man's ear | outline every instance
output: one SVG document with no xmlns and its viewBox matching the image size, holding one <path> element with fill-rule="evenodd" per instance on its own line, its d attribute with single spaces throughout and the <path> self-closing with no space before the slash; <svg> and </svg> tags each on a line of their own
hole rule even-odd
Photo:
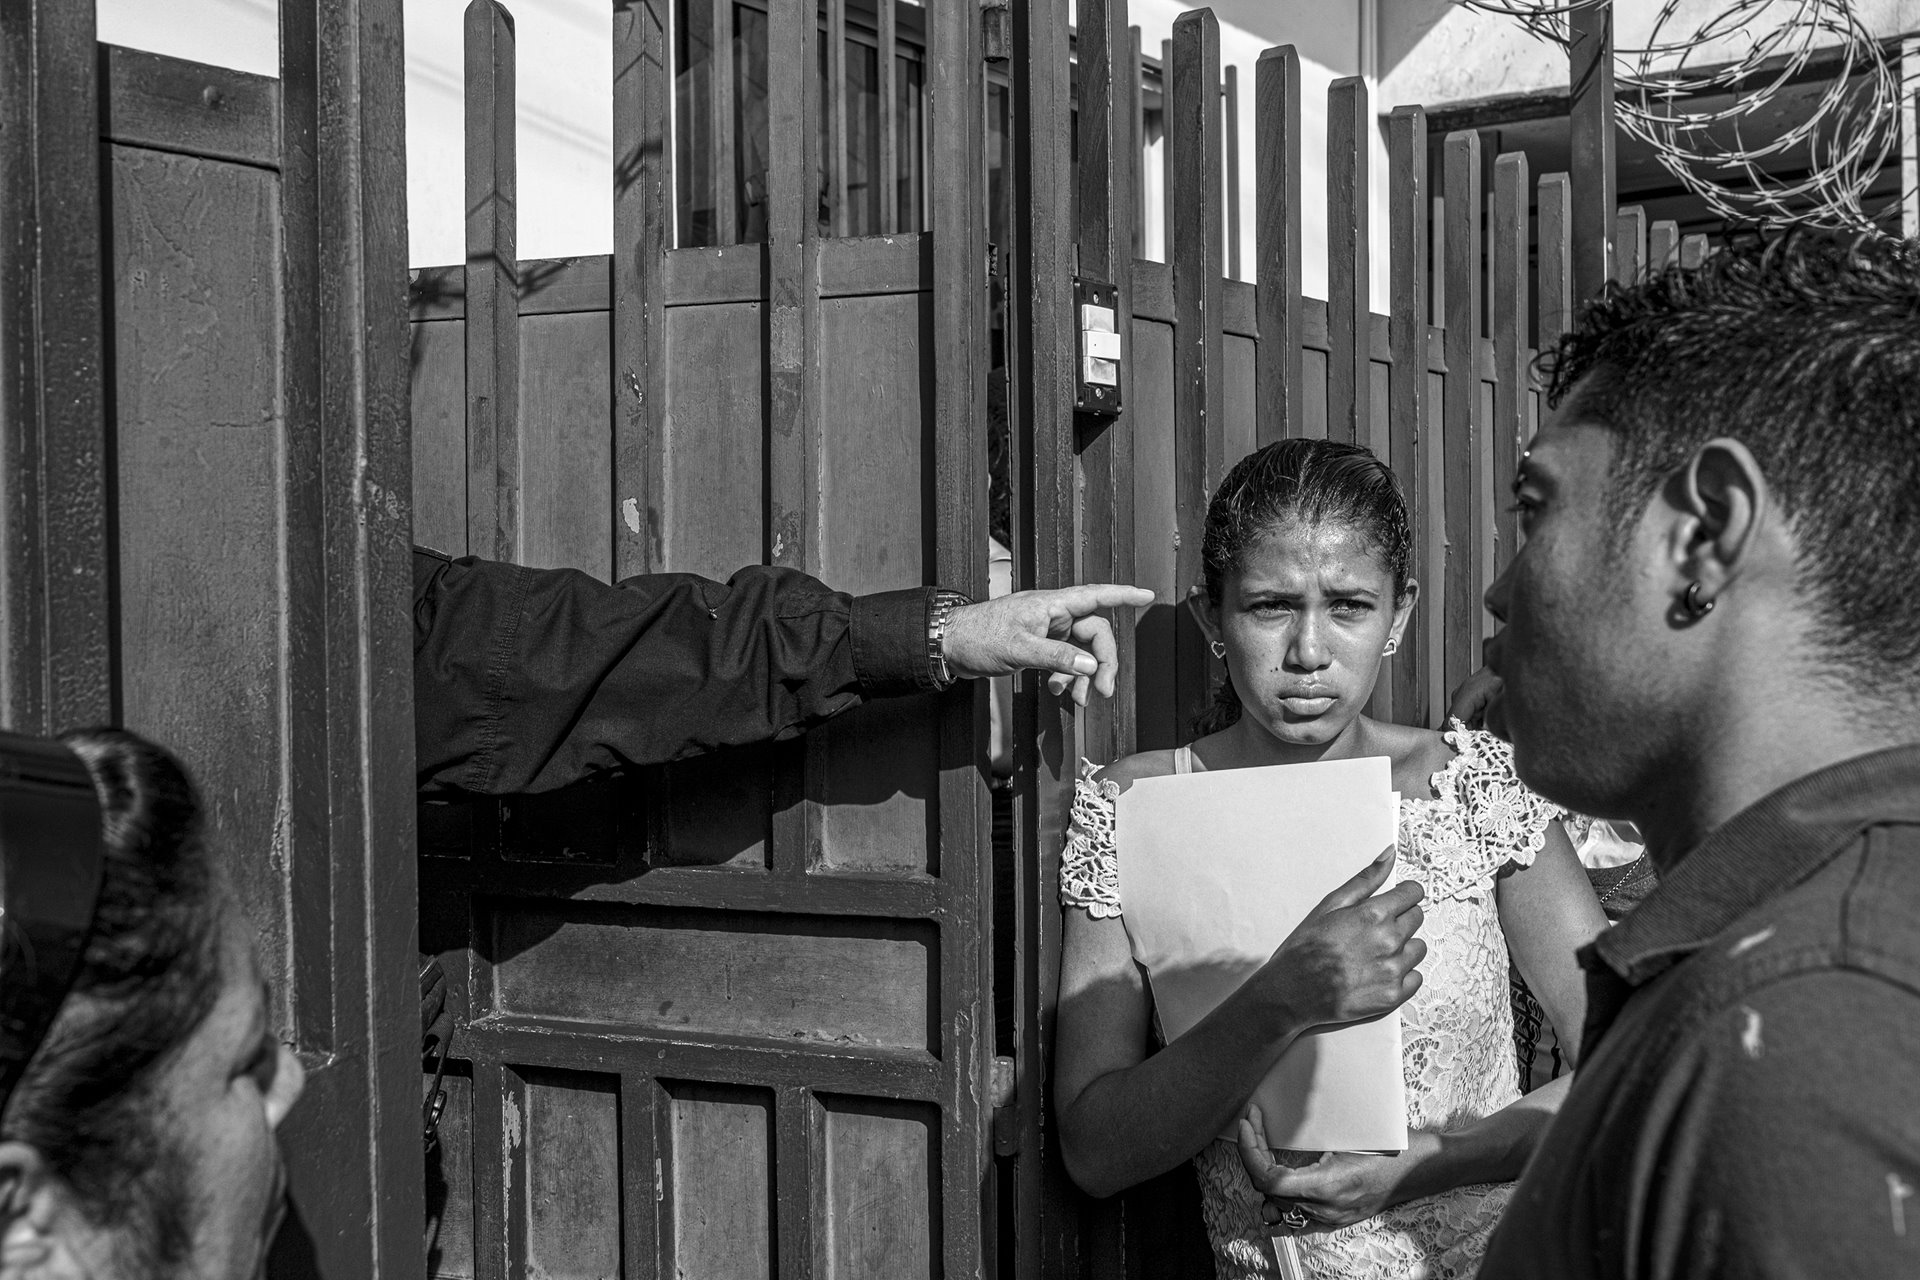
<svg viewBox="0 0 1920 1280">
<path fill-rule="evenodd" d="M 1196 585 L 1190 588 L 1185 600 L 1185 604 L 1210 644 L 1220 640 L 1219 612 L 1202 587 Z"/>
<path fill-rule="evenodd" d="M 1751 567 L 1769 528 L 1770 490 L 1759 464 L 1745 444 L 1734 438 L 1714 438 L 1698 448 L 1667 488 L 1673 517 L 1667 532 L 1667 556 L 1675 574 L 1674 591 L 1676 597 L 1698 582 L 1697 601 L 1709 604 L 1745 570 Z"/>
<path fill-rule="evenodd" d="M 21 1141 L 0 1142 L 0 1280 L 84 1280 L 88 1273 L 80 1266 L 68 1241 L 62 1238 L 64 1228 L 74 1221 L 64 1190 L 35 1149 Z"/>
</svg>

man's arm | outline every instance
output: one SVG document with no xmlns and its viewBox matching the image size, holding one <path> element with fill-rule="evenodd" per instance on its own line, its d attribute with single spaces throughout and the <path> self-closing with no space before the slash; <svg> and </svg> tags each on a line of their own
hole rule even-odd
<svg viewBox="0 0 1920 1280">
<path fill-rule="evenodd" d="M 1694 1034 L 1691 1070 L 1674 1074 L 1668 1095 L 1645 1116 L 1636 1161 L 1653 1161 L 1645 1200 L 1638 1206 L 1625 1275 L 1653 1280 L 1920 1275 L 1920 995 L 1893 982 L 1866 973 L 1823 971 L 1783 978 L 1721 1009 Z"/>
<path fill-rule="evenodd" d="M 926 642 L 930 589 L 916 589 L 854 599 L 794 570 L 746 568 L 724 584 L 685 574 L 642 575 L 611 586 L 575 570 L 541 570 L 416 550 L 414 599 L 417 766 L 421 788 L 501 793 L 547 790 L 606 767 L 660 763 L 717 748 L 793 736 L 868 697 L 933 688 Z"/>
<path fill-rule="evenodd" d="M 415 549 L 415 691 L 418 781 L 421 788 L 503 793 L 549 790 L 608 767 L 665 762 L 719 748 L 791 737 L 868 698 L 938 689 L 946 679 L 997 675 L 1025 668 L 1050 671 L 1050 687 L 1084 702 L 1089 687 L 1111 695 L 1115 673 L 1113 634 L 1096 609 L 1151 604 L 1151 593 L 1132 587 L 1090 586 L 1026 592 L 944 613 L 927 587 L 852 598 L 794 570 L 758 567 L 741 570 L 726 585 L 682 573 L 638 577 L 610 586 L 575 570 L 538 570 Z M 937 619 L 945 619 L 944 643 L 929 647 Z"/>
</svg>

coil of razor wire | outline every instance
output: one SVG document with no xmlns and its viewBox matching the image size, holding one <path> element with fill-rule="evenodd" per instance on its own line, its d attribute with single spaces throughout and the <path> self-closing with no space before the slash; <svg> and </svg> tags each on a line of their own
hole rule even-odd
<svg viewBox="0 0 1920 1280">
<path fill-rule="evenodd" d="M 1615 48 L 1616 121 L 1626 132 L 1648 145 L 1663 168 L 1727 223 L 1760 226 L 1791 224 L 1866 231 L 1879 228 L 1889 208 L 1871 206 L 1870 193 L 1899 144 L 1899 112 L 1916 85 L 1903 85 L 1897 62 L 1859 16 L 1850 0 L 1724 0 L 1689 30 L 1681 18 L 1681 0 L 1664 0 L 1643 45 Z M 1612 0 L 1456 0 L 1461 6 L 1514 19 L 1536 37 L 1565 48 L 1571 44 L 1570 15 L 1609 4 Z M 1834 62 L 1803 116 L 1784 129 L 1766 126 L 1773 107 L 1789 89 L 1801 84 L 1816 54 Z M 1716 62 L 1699 62 L 1703 50 L 1711 50 Z M 1703 99 L 1721 99 L 1724 105 L 1704 106 Z"/>
</svg>

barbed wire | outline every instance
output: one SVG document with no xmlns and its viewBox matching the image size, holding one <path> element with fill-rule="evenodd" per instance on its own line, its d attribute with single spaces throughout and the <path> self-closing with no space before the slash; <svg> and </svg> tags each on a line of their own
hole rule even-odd
<svg viewBox="0 0 1920 1280">
<path fill-rule="evenodd" d="M 1664 0 L 1643 45 L 1615 48 L 1616 120 L 1621 128 L 1649 146 L 1662 167 L 1724 220 L 1751 225 L 1795 224 L 1854 230 L 1878 229 L 1901 196 L 1870 209 L 1870 193 L 1900 143 L 1900 111 L 1919 86 L 1904 83 L 1896 61 L 1847 0 L 1726 0 L 1689 31 L 1680 17 L 1681 0 Z M 1609 4 L 1612 0 L 1455 0 L 1464 7 L 1513 19 L 1538 38 L 1566 49 L 1571 44 L 1571 14 Z M 1781 128 L 1775 108 L 1789 91 L 1802 85 L 1816 54 L 1835 60 L 1832 73 L 1821 78 L 1804 115 Z M 1700 100 L 1725 97 L 1725 105 L 1708 107 Z M 1707 49 L 1715 62 L 1696 62 Z M 1729 44 L 1741 52 L 1725 58 Z"/>
</svg>

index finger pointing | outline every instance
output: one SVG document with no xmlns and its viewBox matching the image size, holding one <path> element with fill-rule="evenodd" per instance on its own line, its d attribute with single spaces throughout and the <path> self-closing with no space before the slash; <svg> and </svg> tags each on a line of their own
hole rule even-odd
<svg viewBox="0 0 1920 1280">
<path fill-rule="evenodd" d="M 1057 604 L 1077 617 L 1102 608 L 1125 607 L 1144 608 L 1154 603 L 1154 593 L 1149 589 L 1123 584 L 1096 583 L 1060 588 L 1053 593 Z"/>
</svg>

